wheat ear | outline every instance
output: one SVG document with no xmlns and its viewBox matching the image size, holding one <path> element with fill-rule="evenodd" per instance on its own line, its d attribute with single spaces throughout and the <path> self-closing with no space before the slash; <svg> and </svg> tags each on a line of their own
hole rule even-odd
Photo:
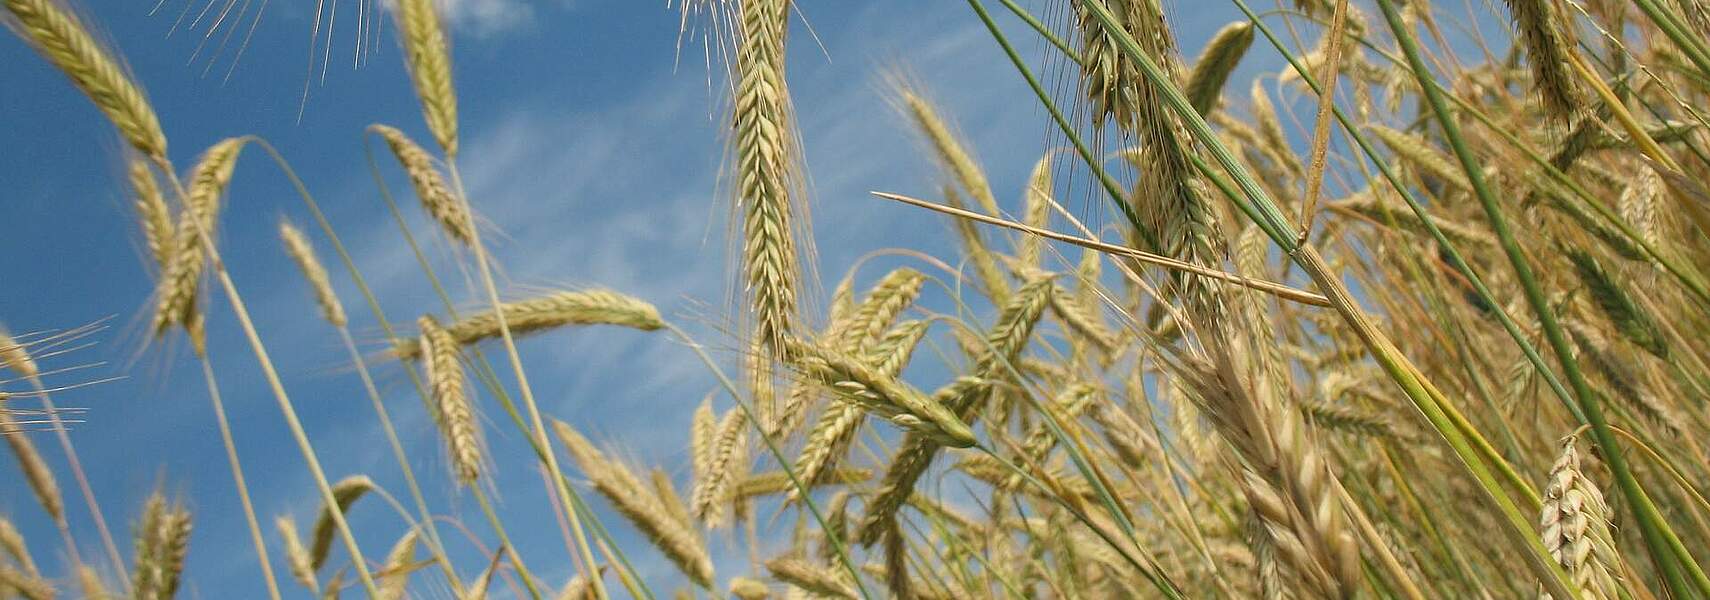
<svg viewBox="0 0 1710 600">
<path fill-rule="evenodd" d="M 279 234 L 288 254 L 301 270 L 305 279 L 310 283 L 317 304 L 321 309 L 323 318 L 335 327 L 344 327 L 347 323 L 346 314 L 337 296 L 333 291 L 328 273 L 317 257 L 306 235 L 288 220 L 281 220 L 279 226 Z"/>
<path fill-rule="evenodd" d="M 314 564 L 309 552 L 303 542 L 294 518 L 287 515 L 281 515 L 275 519 L 275 530 L 281 540 L 288 569 L 293 577 L 303 586 L 312 593 L 319 594 L 320 584 L 316 575 L 317 568 Z"/>
<path fill-rule="evenodd" d="M 380 135 L 407 174 L 421 205 L 440 225 L 451 238 L 463 244 L 471 244 L 474 236 L 466 205 L 456 198 L 432 156 L 401 131 L 388 125 L 375 124 L 369 126 L 369 130 Z"/>
<path fill-rule="evenodd" d="M 822 480 L 822 476 L 835 467 L 854 438 L 865 415 L 858 404 L 841 403 L 828 408 L 823 412 L 819 420 L 809 432 L 795 464 L 795 470 L 803 482 L 810 485 Z M 868 362 L 879 375 L 895 377 L 907 363 L 914 350 L 927 331 L 930 321 L 912 321 L 897 327 L 878 342 L 868 354 Z M 793 489 L 788 492 L 787 500 L 793 502 L 799 498 L 799 491 Z"/>
<path fill-rule="evenodd" d="M 711 559 L 698 535 L 685 523 L 676 518 L 642 482 L 623 465 L 608 458 L 572 427 L 556 419 L 553 423 L 557 435 L 594 485 L 595 489 L 609 500 L 613 506 L 639 529 L 690 579 L 703 587 L 710 588 L 715 579 Z"/>
<path fill-rule="evenodd" d="M 50 581 L 40 576 L 23 572 L 9 565 L 0 564 L 0 590 L 5 590 L 16 595 L 24 600 L 53 600 L 56 596 L 55 589 Z"/>
<path fill-rule="evenodd" d="M 25 573 L 32 575 L 39 575 L 40 573 L 31 553 L 28 549 L 25 539 L 13 523 L 8 519 L 0 515 L 0 551 L 4 551 Z"/>
<path fill-rule="evenodd" d="M 728 589 L 731 596 L 740 600 L 767 600 L 770 596 L 770 591 L 763 582 L 745 577 L 732 577 Z"/>
<path fill-rule="evenodd" d="M 116 127 L 129 145 L 158 163 L 165 164 L 167 143 L 156 115 L 140 88 L 132 81 L 118 61 L 95 40 L 72 12 L 58 0 L 4 0 L 11 17 L 9 24 L 47 59 L 67 75 L 82 92 L 89 97 Z"/>
<path fill-rule="evenodd" d="M 771 559 L 765 562 L 766 568 L 773 578 L 820 597 L 853 600 L 858 596 L 843 579 L 838 572 L 823 568 L 798 558 L 785 556 Z"/>
<path fill-rule="evenodd" d="M 906 384 L 877 372 L 846 354 L 810 344 L 792 340 L 786 345 L 804 375 L 816 378 L 836 391 L 842 399 L 859 405 L 867 411 L 937 443 L 957 447 L 967 447 L 975 443 L 972 430 L 953 413 Z"/>
<path fill-rule="evenodd" d="M 172 238 L 173 234 L 170 210 L 162 195 L 154 175 L 147 161 L 134 158 L 130 163 L 128 173 L 134 199 L 133 203 L 144 235 L 144 240 L 152 259 L 151 268 L 157 272 L 165 269 L 170 262 L 172 254 Z"/>
<path fill-rule="evenodd" d="M 792 331 L 796 317 L 796 292 L 800 269 L 796 238 L 796 199 L 792 199 L 797 175 L 789 96 L 784 77 L 784 52 L 789 0 L 747 0 L 740 4 L 741 35 L 736 56 L 736 84 L 734 110 L 737 204 L 743 215 L 742 269 L 754 322 L 753 338 L 776 356 L 783 338 Z"/>
<path fill-rule="evenodd" d="M 1548 0 L 1505 0 L 1515 27 L 1525 48 L 1533 77 L 1533 85 L 1549 114 L 1564 120 L 1572 117 L 1578 109 L 1580 98 L 1575 79 L 1568 65 L 1568 53 L 1572 52 L 1571 34 L 1557 12 L 1555 2 Z"/>
<path fill-rule="evenodd" d="M 422 103 L 425 120 L 448 160 L 458 152 L 457 102 L 453 87 L 447 37 L 433 0 L 400 0 L 396 5 L 395 15 L 407 58 L 407 63 L 415 88 Z"/>
<path fill-rule="evenodd" d="M 1006 374 L 1005 366 L 1012 363 L 1030 339 L 1034 327 L 1044 312 L 1054 288 L 1050 279 L 1041 277 L 1024 284 L 1002 308 L 980 351 L 972 376 L 960 377 L 932 394 L 932 401 L 939 402 L 964 421 L 971 423 L 990 396 L 992 379 Z M 891 524 L 900 508 L 910 497 L 918 480 L 925 472 L 941 446 L 930 439 L 910 434 L 903 441 L 884 477 L 875 498 L 869 502 L 861 522 L 858 538 L 864 545 L 872 545 Z"/>
<path fill-rule="evenodd" d="M 201 318 L 196 308 L 199 284 L 208 258 L 204 252 L 201 235 L 214 235 L 219 214 L 221 197 L 230 181 L 239 155 L 247 140 L 243 138 L 228 138 L 213 145 L 205 152 L 192 172 L 189 188 L 173 239 L 171 257 L 157 283 L 156 299 L 158 304 L 152 319 L 151 329 L 156 336 L 163 335 L 169 326 L 178 325 L 185 328 L 199 356 L 204 351 L 201 328 Z"/>
<path fill-rule="evenodd" d="M 374 482 L 365 475 L 352 475 L 332 484 L 333 505 L 323 505 L 312 529 L 310 551 L 311 566 L 317 570 L 323 566 L 329 557 L 336 530 L 336 514 L 346 514 L 350 506 L 367 493 L 376 489 Z"/>
<path fill-rule="evenodd" d="M 406 592 L 410 573 L 414 568 L 416 549 L 419 539 L 419 535 L 417 529 L 412 529 L 397 541 L 387 555 L 381 569 L 378 573 L 379 595 L 377 600 L 402 600 Z"/>
<path fill-rule="evenodd" d="M 1255 31 L 1250 23 L 1241 21 L 1228 24 L 1216 32 L 1189 73 L 1182 89 L 1193 108 L 1203 115 L 1210 114 L 1216 107 L 1223 88 L 1229 77 L 1251 46 Z"/>
<path fill-rule="evenodd" d="M 623 326 L 650 332 L 664 326 L 657 308 L 645 301 L 612 291 L 595 289 L 582 291 L 564 291 L 499 306 L 512 335 L 526 335 L 565 326 L 603 324 Z M 501 336 L 498 318 L 491 309 L 458 320 L 443 327 L 456 345 L 460 347 Z M 394 344 L 393 354 L 403 359 L 414 359 L 420 355 L 420 347 L 414 341 L 400 340 Z"/>
<path fill-rule="evenodd" d="M 422 350 L 428 380 L 432 389 L 435 408 L 435 417 L 447 445 L 458 481 L 465 485 L 472 485 L 480 476 L 482 460 L 480 435 L 467 392 L 463 367 L 459 360 L 458 344 L 431 316 L 423 316 L 417 321 L 420 332 L 419 346 Z"/>
<path fill-rule="evenodd" d="M 1562 451 L 1552 468 L 1545 488 L 1540 518 L 1543 546 L 1568 574 L 1570 579 L 1588 598 L 1607 600 L 1619 597 L 1619 587 L 1612 573 L 1619 569 L 1620 559 L 1614 544 L 1609 522 L 1610 510 L 1596 484 L 1590 480 L 1582 468 L 1575 438 L 1571 436 L 1562 442 Z M 1546 592 L 1541 598 L 1552 598 Z"/>
</svg>

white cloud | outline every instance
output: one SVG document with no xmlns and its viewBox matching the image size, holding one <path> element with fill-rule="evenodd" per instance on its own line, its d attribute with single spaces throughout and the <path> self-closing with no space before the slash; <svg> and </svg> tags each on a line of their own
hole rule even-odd
<svg viewBox="0 0 1710 600">
<path fill-rule="evenodd" d="M 533 6 L 523 0 L 434 0 L 441 10 L 442 17 L 449 21 L 453 27 L 472 33 L 478 37 L 492 34 L 533 22 Z"/>
<path fill-rule="evenodd" d="M 535 21 L 535 9 L 538 4 L 527 0 L 433 0 L 443 18 L 453 29 L 479 38 L 532 25 Z M 389 10 L 395 10 L 397 0 L 385 0 L 384 5 Z"/>
</svg>

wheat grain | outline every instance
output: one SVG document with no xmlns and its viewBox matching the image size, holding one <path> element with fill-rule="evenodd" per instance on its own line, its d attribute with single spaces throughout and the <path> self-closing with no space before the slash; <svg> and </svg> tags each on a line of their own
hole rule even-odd
<svg viewBox="0 0 1710 600">
<path fill-rule="evenodd" d="M 1619 558 L 1615 553 L 1609 522 L 1609 508 L 1597 486 L 1587 478 L 1581 467 L 1581 462 L 1574 437 L 1563 440 L 1561 453 L 1550 472 L 1540 516 L 1543 546 L 1568 574 L 1573 583 L 1588 597 L 1600 600 L 1617 598 L 1618 585 L 1612 574 L 1619 564 Z"/>
</svg>

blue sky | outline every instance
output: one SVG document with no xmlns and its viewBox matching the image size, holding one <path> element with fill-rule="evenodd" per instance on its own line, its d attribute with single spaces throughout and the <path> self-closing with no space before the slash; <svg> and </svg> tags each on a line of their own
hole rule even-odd
<svg viewBox="0 0 1710 600">
<path fill-rule="evenodd" d="M 724 116 L 719 82 L 709 83 L 698 45 L 687 45 L 677 65 L 677 16 L 662 3 L 627 0 L 457 0 L 451 12 L 466 182 L 513 296 L 548 287 L 601 285 L 648 299 L 715 348 L 732 341 L 714 325 L 730 298 L 726 209 L 719 184 Z M 252 597 L 260 593 L 259 576 L 198 368 L 180 344 L 138 354 L 151 286 L 124 183 L 121 145 L 98 112 L 46 63 L 10 35 L 0 37 L 0 184 L 0 320 L 16 332 L 71 327 L 112 316 L 99 346 L 51 361 L 50 367 L 102 360 L 100 367 L 57 379 L 62 383 L 115 375 L 125 379 L 58 395 L 59 404 L 90 409 L 72 435 L 116 534 L 123 539 L 142 499 L 159 482 L 185 497 L 197 514 L 186 597 Z M 829 286 L 864 253 L 893 246 L 953 257 L 951 230 L 941 218 L 868 197 L 873 188 L 932 196 L 938 177 L 930 157 L 887 99 L 885 73 L 903 67 L 955 119 L 1006 207 L 1016 208 L 1027 172 L 1052 136 L 1043 111 L 966 5 L 957 1 L 801 2 L 823 53 L 798 18 L 791 38 L 789 76 L 802 131 L 821 275 Z M 110 39 L 150 94 L 181 169 L 218 138 L 255 133 L 277 146 L 321 203 L 396 323 L 440 308 L 382 203 L 365 163 L 362 128 L 388 122 L 428 140 L 389 26 L 367 66 L 350 69 L 353 19 L 339 20 L 332 68 L 314 86 L 300 122 L 297 115 L 308 61 L 309 2 L 273 2 L 235 74 L 223 82 L 224 61 L 203 77 L 203 63 L 189 64 L 200 31 L 169 29 L 188 0 L 167 0 L 159 15 L 148 15 L 149 2 L 83 2 L 80 8 Z M 306 288 L 277 245 L 275 222 L 286 215 L 311 231 L 367 350 L 379 349 L 380 329 L 279 170 L 253 149 L 241 159 L 221 226 L 222 250 L 330 477 L 366 472 L 402 499 L 407 492 L 334 331 L 317 319 Z M 691 411 L 715 383 L 687 349 L 659 334 L 588 328 L 527 339 L 521 347 L 542 408 L 645 463 L 666 465 L 686 490 L 685 436 Z M 306 526 L 316 507 L 315 487 L 224 301 L 216 301 L 209 318 L 210 344 L 260 517 L 292 513 Z M 524 442 L 490 398 L 482 398 L 502 512 L 524 559 L 554 587 L 567 577 L 569 561 Z M 491 544 L 472 498 L 451 486 L 433 429 L 399 366 L 376 363 L 376 376 L 436 511 L 458 515 Z M 62 573 L 58 538 L 23 485 L 0 486 L 0 510 L 22 526 L 49 573 Z M 1232 6 L 1179 2 L 1172 8 L 1182 45 L 1192 56 L 1216 28 L 1238 17 Z M 382 555 L 404 526 L 372 498 L 353 511 L 353 522 L 370 556 Z M 82 555 L 99 556 L 99 544 L 70 478 L 61 472 Z M 430 232 L 394 163 L 380 154 L 382 172 L 418 234 Z M 663 583 L 673 573 L 616 518 L 607 518 L 642 567 Z M 745 552 L 723 533 L 714 533 L 722 576 L 741 574 Z M 1235 82 L 1277 67 L 1273 52 L 1258 48 Z M 457 273 L 455 260 L 442 242 L 428 249 L 442 273 Z M 860 281 L 871 282 L 899 260 L 879 258 L 862 269 Z M 482 564 L 465 543 L 455 550 L 470 573 Z M 472 307 L 480 297 L 454 280 L 455 298 Z M 64 464 L 51 437 L 37 439 L 54 465 Z M 0 460 L 0 478 L 16 482 L 16 465 Z M 1028 37 L 1019 47 L 1038 58 L 1042 44 Z"/>
</svg>

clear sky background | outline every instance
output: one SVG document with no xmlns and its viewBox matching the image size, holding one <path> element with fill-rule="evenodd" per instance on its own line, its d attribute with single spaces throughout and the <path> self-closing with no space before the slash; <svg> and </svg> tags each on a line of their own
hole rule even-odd
<svg viewBox="0 0 1710 600">
<path fill-rule="evenodd" d="M 734 339 L 717 326 L 727 312 L 732 281 L 725 253 L 728 205 L 720 186 L 726 99 L 695 43 L 677 54 L 678 14 L 655 0 L 457 0 L 450 2 L 466 181 L 513 298 L 551 287 L 602 285 L 647 299 L 710 346 L 727 349 Z M 57 383 L 125 377 L 56 396 L 60 404 L 89 409 L 72 434 L 121 546 L 129 554 L 128 525 L 156 483 L 183 496 L 197 515 L 184 597 L 258 597 L 260 578 L 198 367 L 181 343 L 140 351 L 152 285 L 125 187 L 122 146 L 102 116 L 55 70 L 12 35 L 0 36 L 0 283 L 0 320 L 16 332 L 72 327 L 110 317 L 97 346 L 49 361 L 49 368 L 101 361 L 100 367 L 52 378 Z M 975 150 L 1005 208 L 1016 209 L 1027 172 L 1054 136 L 1044 112 L 971 11 L 962 2 L 804 0 L 792 27 L 788 75 L 801 125 L 821 275 L 829 287 L 863 254 L 889 246 L 924 251 L 954 261 L 954 238 L 944 219 L 867 196 L 875 188 L 935 197 L 939 176 L 930 155 L 892 106 L 884 76 L 899 67 L 924 86 Z M 202 31 L 172 26 L 188 0 L 169 0 L 151 17 L 149 0 L 79 3 L 146 87 L 182 169 L 210 144 L 229 135 L 258 134 L 277 146 L 320 201 L 394 321 L 407 324 L 424 312 L 443 312 L 381 200 L 364 155 L 363 127 L 378 121 L 428 141 L 390 24 L 366 67 L 351 69 L 355 1 L 343 1 L 324 84 L 317 75 L 300 122 L 298 111 L 308 65 L 312 2 L 272 2 L 237 70 L 225 81 L 231 50 L 204 76 L 207 50 L 191 61 Z M 239 163 L 221 226 L 221 248 L 330 477 L 367 473 L 408 504 L 405 486 L 336 334 L 317 317 L 307 288 L 277 244 L 276 221 L 288 216 L 312 233 L 366 351 L 380 349 L 381 330 L 278 168 L 252 148 Z M 643 463 L 665 465 L 687 492 L 686 439 L 691 412 L 715 382 L 688 349 L 662 335 L 607 328 L 556 332 L 525 340 L 521 348 L 542 408 Z M 216 295 L 209 321 L 210 346 L 260 518 L 293 513 L 306 528 L 318 507 L 315 486 L 225 302 Z M 514 543 L 549 586 L 564 582 L 571 565 L 526 445 L 495 402 L 480 400 L 496 462 L 495 485 Z M 435 510 L 462 517 L 486 542 L 494 541 L 469 495 L 450 484 L 437 435 L 401 368 L 377 360 L 375 374 Z M 22 526 L 48 573 L 63 574 L 61 544 L 7 456 L 0 465 L 0 511 Z M 1216 29 L 1239 15 L 1225 3 L 1174 2 L 1170 9 L 1184 50 L 1192 57 Z M 405 527 L 383 503 L 371 497 L 353 509 L 353 522 L 371 559 L 380 557 Z M 100 558 L 99 543 L 53 438 L 34 434 L 58 472 L 83 557 Z M 616 517 L 607 517 L 635 561 L 668 592 L 676 575 Z M 417 234 L 432 235 L 394 161 L 381 151 L 380 170 Z M 1247 80 L 1280 64 L 1261 40 L 1227 94 L 1243 107 Z M 726 533 L 714 533 L 721 578 L 743 573 L 746 550 Z M 1038 65 L 1045 49 L 1016 19 L 998 16 Z M 442 273 L 458 273 L 446 244 L 434 239 L 427 250 Z M 453 549 L 469 577 L 484 564 L 468 544 L 455 539 Z M 300 596 L 286 577 L 272 526 L 264 522 L 282 586 Z M 453 295 L 464 306 L 478 306 L 480 297 L 454 276 Z M 900 259 L 869 262 L 858 278 L 865 285 Z"/>
</svg>

